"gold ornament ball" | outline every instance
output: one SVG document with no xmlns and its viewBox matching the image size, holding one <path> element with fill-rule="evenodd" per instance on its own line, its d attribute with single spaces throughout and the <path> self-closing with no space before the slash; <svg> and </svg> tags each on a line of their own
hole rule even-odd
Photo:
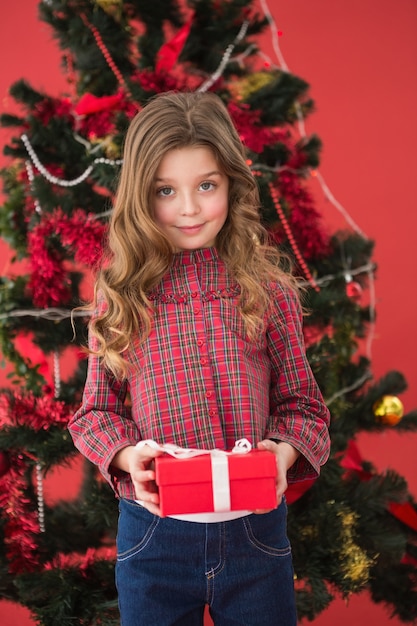
<svg viewBox="0 0 417 626">
<path fill-rule="evenodd" d="M 378 421 L 384 424 L 392 426 L 396 425 L 401 419 L 404 413 L 404 408 L 402 402 L 398 397 L 390 395 L 386 395 L 373 404 L 373 411 Z"/>
</svg>

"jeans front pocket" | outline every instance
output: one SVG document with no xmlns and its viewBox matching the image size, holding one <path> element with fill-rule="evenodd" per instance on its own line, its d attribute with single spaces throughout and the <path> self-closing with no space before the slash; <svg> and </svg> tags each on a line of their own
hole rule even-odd
<svg viewBox="0 0 417 626">
<path fill-rule="evenodd" d="M 122 499 L 119 504 L 119 519 L 116 545 L 117 543 L 117 561 L 122 562 L 136 555 L 141 552 L 150 545 L 152 538 L 161 518 L 152 514 L 140 505 L 130 500 Z"/>
<path fill-rule="evenodd" d="M 247 538 L 251 547 L 267 555 L 277 557 L 284 557 L 291 554 L 291 546 L 287 536 L 287 506 L 284 498 L 279 507 L 269 513 L 263 514 L 254 514 L 244 518 L 243 521 Z"/>
</svg>

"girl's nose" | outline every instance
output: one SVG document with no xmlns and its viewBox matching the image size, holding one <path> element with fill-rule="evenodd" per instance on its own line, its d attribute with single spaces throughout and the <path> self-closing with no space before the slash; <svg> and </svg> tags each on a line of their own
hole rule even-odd
<svg viewBox="0 0 417 626">
<path fill-rule="evenodd" d="M 181 213 L 184 215 L 194 215 L 199 213 L 199 208 L 198 201 L 190 194 L 184 194 L 182 200 L 182 204 Z"/>
</svg>

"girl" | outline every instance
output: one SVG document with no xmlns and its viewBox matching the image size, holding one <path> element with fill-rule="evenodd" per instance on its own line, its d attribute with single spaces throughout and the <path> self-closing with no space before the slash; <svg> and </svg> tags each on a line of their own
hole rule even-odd
<svg viewBox="0 0 417 626">
<path fill-rule="evenodd" d="M 201 626 L 206 604 L 216 625 L 296 625 L 291 549 L 286 534 L 286 505 L 284 495 L 288 482 L 316 477 L 329 452 L 328 423 L 329 415 L 306 358 L 302 336 L 300 305 L 294 280 L 280 268 L 278 250 L 267 245 L 267 236 L 260 223 L 258 189 L 246 162 L 244 149 L 223 102 L 212 93 L 171 93 L 156 97 L 134 118 L 126 135 L 123 164 L 109 231 L 107 258 L 97 278 L 91 323 L 89 367 L 82 404 L 68 426 L 77 448 L 97 466 L 119 497 L 116 580 L 123 626 Z M 275 510 L 161 518 L 152 461 L 162 452 L 136 443 L 148 439 L 185 447 L 230 450 L 240 437 L 275 454 L 278 469 L 277 490 L 279 506 Z"/>
</svg>

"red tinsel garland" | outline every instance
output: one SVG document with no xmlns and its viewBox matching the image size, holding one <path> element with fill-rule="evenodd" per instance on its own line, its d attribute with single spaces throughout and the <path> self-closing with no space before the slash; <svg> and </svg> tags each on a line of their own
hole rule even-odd
<svg viewBox="0 0 417 626">
<path fill-rule="evenodd" d="M 102 254 L 102 242 L 106 227 L 93 216 L 78 208 L 70 217 L 58 209 L 51 214 L 43 216 L 39 223 L 28 236 L 28 246 L 32 271 L 28 287 L 32 293 L 35 306 L 42 307 L 61 305 L 69 302 L 71 295 L 70 278 L 64 264 L 65 258 L 72 258 L 76 261 L 84 264 L 88 267 L 95 267 Z M 52 238 L 59 238 L 60 246 L 52 243 Z"/>
<path fill-rule="evenodd" d="M 88 139 L 92 140 L 114 134 L 116 131 L 116 117 L 119 112 L 124 112 L 129 119 L 133 118 L 140 107 L 135 103 L 128 99 L 123 91 L 119 90 L 115 95 L 99 97 L 89 93 L 84 94 L 74 108 L 74 112 L 78 116 L 77 131 Z"/>
<path fill-rule="evenodd" d="M 50 561 L 44 564 L 44 570 L 51 571 L 56 569 L 63 570 L 72 568 L 76 568 L 80 570 L 83 576 L 87 577 L 91 575 L 89 571 L 96 561 L 101 560 L 114 561 L 116 557 L 116 546 L 112 545 L 111 547 L 104 546 L 100 548 L 88 548 L 84 554 L 76 553 L 73 552 L 68 554 L 59 553 Z"/>
<path fill-rule="evenodd" d="M 131 80 L 137 82 L 146 91 L 160 93 L 171 91 L 194 91 L 198 89 L 203 82 L 203 77 L 187 73 L 187 70 L 181 65 L 177 65 L 169 74 L 165 72 L 159 72 L 144 70 L 136 72 L 132 75 Z"/>
<path fill-rule="evenodd" d="M 24 394 L 11 390 L 5 390 L 0 396 L 0 427 L 11 426 L 25 426 L 36 431 L 48 429 L 50 426 L 55 425 L 66 427 L 72 411 L 63 401 L 58 400 L 51 395 L 46 394 L 41 397 L 36 396 L 31 392 Z"/>
<path fill-rule="evenodd" d="M 305 167 L 305 156 L 296 150 L 288 162 L 285 170 L 281 171 L 277 180 L 277 187 L 282 197 L 290 210 L 287 217 L 292 232 L 296 233 L 297 243 L 304 257 L 309 260 L 321 258 L 330 254 L 330 238 L 321 225 L 322 217 L 315 207 L 312 196 L 299 177 L 300 168 Z"/>
<path fill-rule="evenodd" d="M 72 104 L 70 98 L 50 98 L 48 97 L 38 103 L 35 108 L 34 117 L 38 118 L 44 126 L 47 126 L 54 117 L 66 119 L 73 128 L 75 120 L 72 110 Z"/>
<path fill-rule="evenodd" d="M 261 153 L 265 147 L 274 143 L 281 142 L 287 145 L 289 140 L 289 136 L 287 132 L 276 128 L 273 129 L 262 125 L 260 118 L 260 111 L 254 111 L 250 110 L 249 106 L 244 104 L 238 105 L 232 101 L 228 105 L 228 110 L 239 133 L 241 140 L 248 149 L 256 153 Z"/>
<path fill-rule="evenodd" d="M 37 544 L 34 536 L 40 532 L 37 512 L 30 500 L 26 495 L 27 487 L 27 476 L 31 469 L 32 459 L 30 464 L 26 459 L 27 455 L 24 451 L 20 454 L 10 454 L 10 468 L 0 478 L 0 509 L 6 521 L 4 528 L 6 551 L 6 556 L 9 562 L 9 569 L 11 573 L 31 572 L 36 570 L 39 566 L 39 558 Z M 52 395 L 36 396 L 31 392 L 24 394 L 7 389 L 0 397 L 0 428 L 25 426 L 35 431 L 46 430 L 55 425 L 65 428 L 73 411 L 63 402 L 55 399 Z"/>
<path fill-rule="evenodd" d="M 4 527 L 4 538 L 6 549 L 6 556 L 9 562 L 9 571 L 13 574 L 35 571 L 39 566 L 39 558 L 37 544 L 34 537 L 40 530 L 36 511 L 30 507 L 30 501 L 25 494 L 27 489 L 25 476 L 28 466 L 22 454 L 12 459 L 12 468 L 0 480 L 0 507 L 3 516 L 6 520 Z"/>
</svg>

